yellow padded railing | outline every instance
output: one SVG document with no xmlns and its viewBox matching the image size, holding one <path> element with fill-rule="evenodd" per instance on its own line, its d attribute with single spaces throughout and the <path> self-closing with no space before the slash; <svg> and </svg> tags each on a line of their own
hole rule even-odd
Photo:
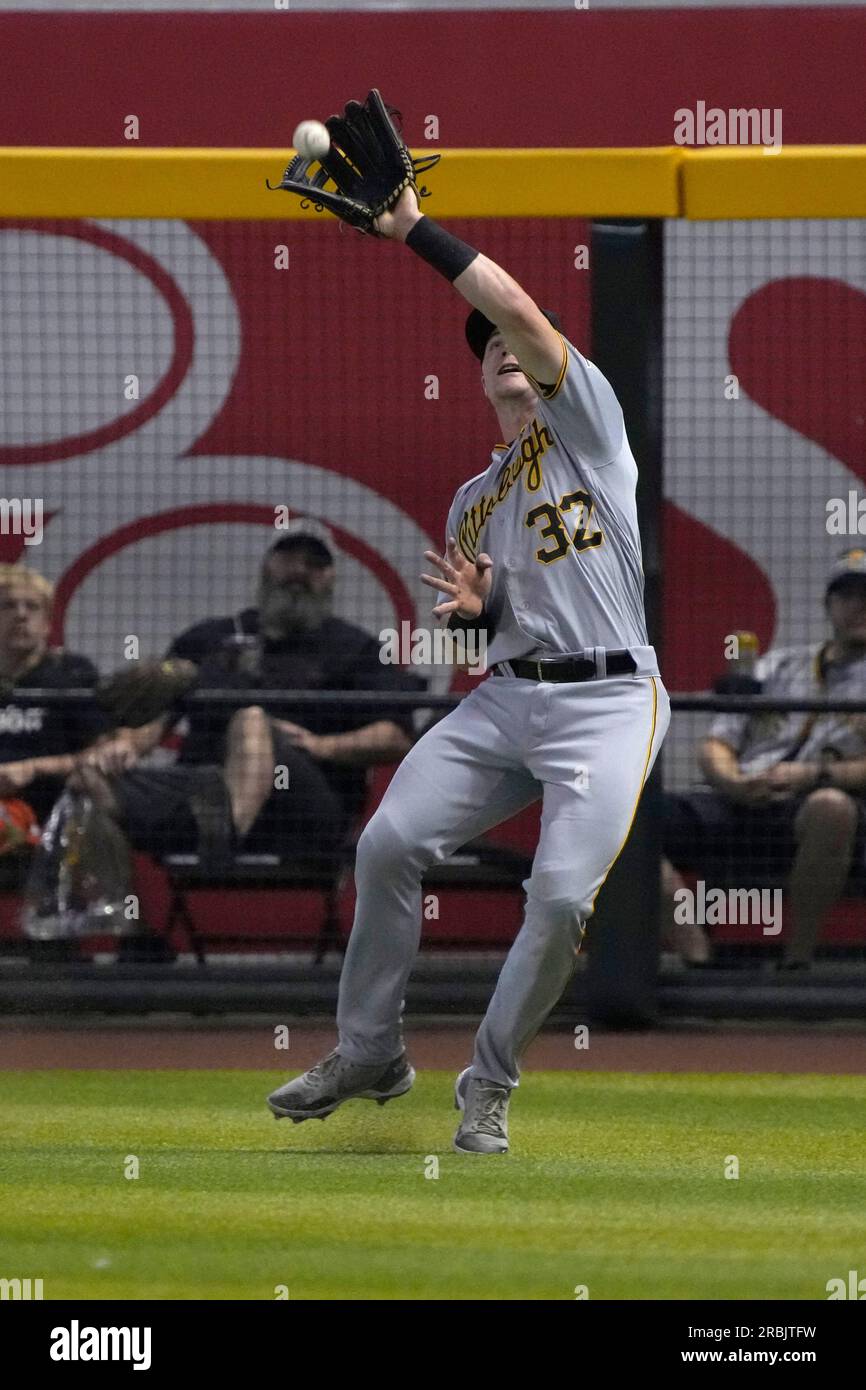
<svg viewBox="0 0 866 1390">
<path fill-rule="evenodd" d="M 717 147 L 700 149 L 671 147 L 635 149 L 448 149 L 437 167 L 421 178 L 434 195 L 422 205 L 433 217 L 572 216 L 723 218 L 866 217 L 866 146 Z M 0 147 L 0 217 L 78 218 L 82 217 L 283 220 L 317 216 L 295 197 L 266 189 L 265 180 L 278 183 L 292 151 L 277 149 L 184 149 Z M 414 151 L 418 156 L 431 153 L 430 147 Z"/>
</svg>

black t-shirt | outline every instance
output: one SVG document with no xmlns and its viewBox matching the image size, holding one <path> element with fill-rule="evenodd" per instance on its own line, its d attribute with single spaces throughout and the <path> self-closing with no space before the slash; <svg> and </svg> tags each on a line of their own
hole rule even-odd
<svg viewBox="0 0 866 1390">
<path fill-rule="evenodd" d="M 98 673 L 93 663 L 83 656 L 59 651 L 49 651 L 40 663 L 21 676 L 11 690 L 0 683 L 0 764 L 77 752 L 94 742 L 110 725 L 103 711 L 90 699 L 57 705 L 44 705 L 22 698 L 17 688 L 69 689 L 96 686 Z M 39 775 L 20 794 L 33 808 L 40 821 L 44 821 L 63 785 L 64 777 Z"/>
<path fill-rule="evenodd" d="M 187 630 L 175 640 L 168 654 L 193 661 L 201 668 L 197 689 L 219 688 L 238 689 L 250 688 L 337 691 L 382 691 L 382 702 L 375 709 L 333 705 L 276 705 L 267 712 L 321 734 L 349 732 L 380 720 L 392 721 L 412 736 L 412 710 L 388 704 L 388 692 L 425 690 L 422 678 L 381 662 L 379 644 L 368 632 L 334 617 L 328 618 L 316 632 L 297 634 L 277 642 L 263 640 L 259 651 L 260 669 L 242 670 L 245 659 L 254 667 L 256 654 L 242 639 L 258 638 L 258 611 L 250 608 L 237 616 L 207 620 Z M 222 763 L 225 753 L 225 731 L 233 711 L 224 706 L 191 704 L 190 729 L 181 752 L 181 762 Z M 363 768 L 324 762 L 320 765 L 331 786 L 344 796 L 353 811 L 363 800 L 367 777 Z"/>
<path fill-rule="evenodd" d="M 0 763 L 78 752 L 91 743 L 109 727 L 106 716 L 92 700 L 59 705 L 43 705 L 22 698 L 16 687 L 30 688 L 65 689 L 96 686 L 99 677 L 95 666 L 86 657 L 60 651 L 50 651 L 39 663 L 19 678 L 11 691 L 0 681 Z"/>
</svg>

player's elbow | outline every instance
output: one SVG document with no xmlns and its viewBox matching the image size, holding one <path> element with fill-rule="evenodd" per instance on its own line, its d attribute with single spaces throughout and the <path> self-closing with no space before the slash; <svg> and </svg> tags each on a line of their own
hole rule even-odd
<svg viewBox="0 0 866 1390">
<path fill-rule="evenodd" d="M 525 333 L 531 330 L 543 316 L 535 303 L 528 294 L 516 284 L 503 289 L 501 293 L 501 302 L 497 304 L 497 326 L 507 337 L 509 332 Z"/>
</svg>

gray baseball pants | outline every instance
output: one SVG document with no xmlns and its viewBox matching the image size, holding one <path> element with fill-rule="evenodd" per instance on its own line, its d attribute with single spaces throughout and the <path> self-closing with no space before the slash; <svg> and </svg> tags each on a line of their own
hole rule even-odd
<svg viewBox="0 0 866 1390">
<path fill-rule="evenodd" d="M 397 769 L 380 805 L 359 841 L 356 863 L 357 910 L 342 972 L 337 1016 L 340 1054 L 357 1063 L 389 1062 L 403 1047 L 401 1018 L 404 994 L 419 946 L 422 919 L 421 878 L 426 869 L 541 797 L 541 831 L 530 877 L 523 884 L 526 900 L 523 924 L 509 952 L 476 1040 L 471 1074 L 511 1087 L 519 1084 L 519 1059 L 560 997 L 573 972 L 585 922 L 593 910 L 595 896 L 628 837 L 641 792 L 670 722 L 670 703 L 659 676 L 634 675 L 574 683 L 537 682 L 505 676 L 490 676 L 418 742 Z"/>
</svg>

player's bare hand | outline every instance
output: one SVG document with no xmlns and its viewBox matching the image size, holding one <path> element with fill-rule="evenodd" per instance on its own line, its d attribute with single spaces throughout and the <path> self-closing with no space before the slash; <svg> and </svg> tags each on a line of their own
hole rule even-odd
<svg viewBox="0 0 866 1390">
<path fill-rule="evenodd" d="M 493 562 L 489 554 L 481 553 L 475 562 L 468 560 L 462 553 L 453 537 L 448 537 L 446 557 L 440 556 L 434 551 L 425 551 L 425 558 L 440 570 L 440 578 L 425 574 L 420 576 L 424 583 L 435 590 L 449 595 L 447 600 L 435 606 L 432 611 L 437 618 L 446 619 L 454 613 L 467 620 L 479 617 L 491 590 Z"/>
<path fill-rule="evenodd" d="M 390 210 L 376 218 L 374 224 L 378 232 L 383 236 L 390 239 L 404 240 L 411 229 L 421 217 L 417 196 L 411 187 L 406 187 L 397 201 Z"/>
</svg>

